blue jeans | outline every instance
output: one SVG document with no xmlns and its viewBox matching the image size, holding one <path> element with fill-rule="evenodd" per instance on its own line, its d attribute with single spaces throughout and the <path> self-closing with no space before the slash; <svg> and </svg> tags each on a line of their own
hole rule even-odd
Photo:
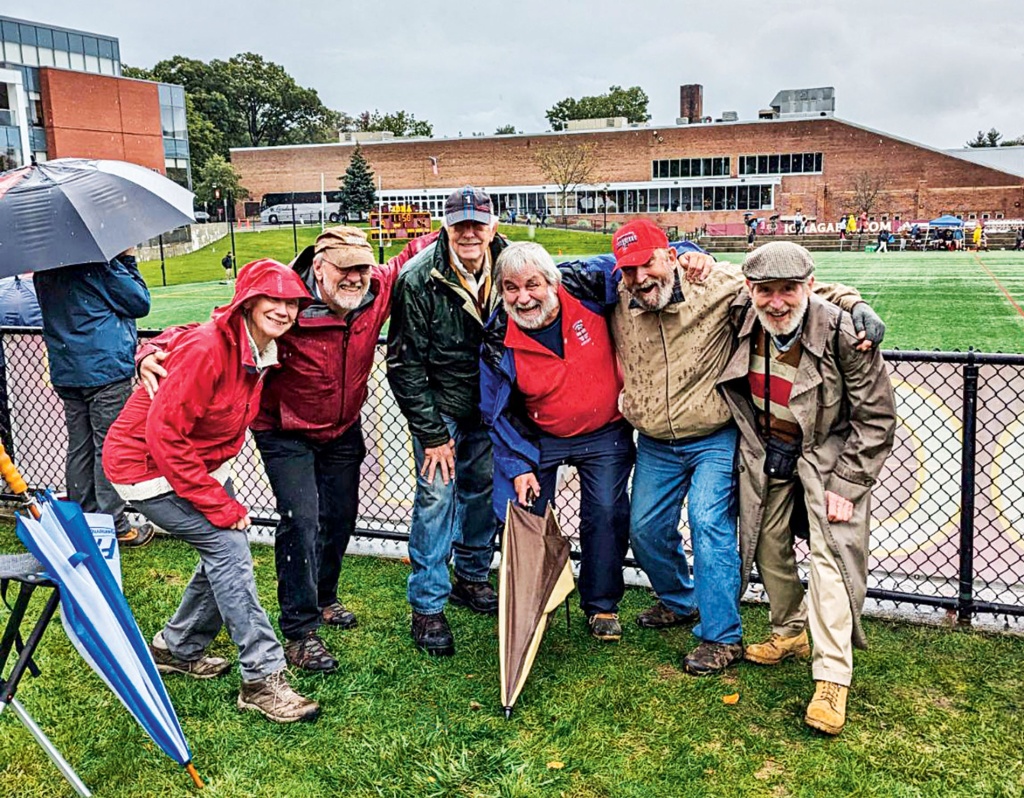
<svg viewBox="0 0 1024 798">
<path fill-rule="evenodd" d="M 635 454 L 632 429 L 624 420 L 607 425 L 592 433 L 564 438 L 545 435 L 540 438 L 540 460 L 536 475 L 542 491 L 532 510 L 542 516 L 546 505 L 554 502 L 558 467 L 562 464 L 576 466 L 580 478 L 580 534 L 581 560 L 578 587 L 582 609 L 587 616 L 599 613 L 615 613 L 624 592 L 623 567 L 629 536 L 630 506 L 627 486 Z"/>
<path fill-rule="evenodd" d="M 407 593 L 413 611 L 422 614 L 435 614 L 444 610 L 451 587 L 447 564 L 454 557 L 455 575 L 462 581 L 482 582 L 488 579 L 497 525 L 491 506 L 493 477 L 492 447 L 488 432 L 477 424 L 466 425 L 442 415 L 455 445 L 455 477 L 444 485 L 439 467 L 435 471 L 433 483 L 420 474 L 425 457 L 423 446 L 413 437 L 414 456 L 417 480 L 408 549 L 412 567 Z"/>
<path fill-rule="evenodd" d="M 718 643 L 739 643 L 742 631 L 739 613 L 740 565 L 736 528 L 737 512 L 737 489 L 734 468 L 738 430 L 732 424 L 720 430 L 699 438 L 663 442 L 640 434 L 633 482 L 631 516 L 631 548 L 637 560 L 649 578 L 658 598 L 672 611 L 683 614 L 700 610 L 700 620 L 693 633 L 704 641 Z M 692 579 L 678 529 L 682 502 L 687 498 L 695 569 Z"/>
<path fill-rule="evenodd" d="M 320 610 L 336 602 L 343 557 L 355 527 L 358 509 L 360 467 L 366 452 L 361 425 L 358 421 L 337 437 L 323 443 L 313 442 L 301 434 L 267 430 L 254 432 L 254 437 L 274 493 L 280 518 L 276 529 L 274 553 L 278 581 L 279 623 L 283 636 L 289 640 L 298 640 L 321 625 Z"/>
</svg>

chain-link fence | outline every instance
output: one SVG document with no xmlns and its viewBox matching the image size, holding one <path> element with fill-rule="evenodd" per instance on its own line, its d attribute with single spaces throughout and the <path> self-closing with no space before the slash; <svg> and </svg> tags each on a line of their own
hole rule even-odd
<svg viewBox="0 0 1024 798">
<path fill-rule="evenodd" d="M 978 613 L 1024 617 L 1024 356 L 959 353 L 886 352 L 896 394 L 899 419 L 896 445 L 875 488 L 868 597 L 882 608 L 911 605 L 945 611 L 965 623 Z M 61 403 L 49 384 L 45 347 L 37 329 L 0 329 L 0 423 L 6 445 L 31 485 L 63 488 L 66 433 Z M 358 529 L 349 551 L 404 555 L 414 490 L 410 434 L 385 382 L 383 350 L 380 346 L 363 415 L 363 428 L 368 453 L 364 463 Z M 255 542 L 273 542 L 274 498 L 251 437 L 234 465 L 239 500 L 253 510 Z M 579 506 L 578 482 L 574 470 L 566 469 L 556 503 L 565 534 L 575 536 Z M 646 582 L 630 559 L 628 582 Z M 679 525 L 685 548 L 690 549 L 685 511 Z M 805 548 L 797 556 L 806 564 Z"/>
</svg>

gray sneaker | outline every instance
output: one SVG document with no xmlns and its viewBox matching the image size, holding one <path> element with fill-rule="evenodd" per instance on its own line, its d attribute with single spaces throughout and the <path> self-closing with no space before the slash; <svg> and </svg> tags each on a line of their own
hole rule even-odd
<svg viewBox="0 0 1024 798">
<path fill-rule="evenodd" d="M 161 631 L 153 639 L 149 648 L 159 672 L 164 673 L 177 673 L 184 674 L 197 679 L 210 679 L 222 675 L 231 669 L 232 665 L 230 661 L 219 657 L 202 656 L 198 659 L 193 661 L 185 661 L 174 657 L 167 646 Z"/>
<path fill-rule="evenodd" d="M 280 723 L 315 720 L 319 713 L 318 703 L 299 694 L 288 684 L 284 668 L 262 679 L 248 682 L 243 680 L 237 702 L 238 708 L 243 711 L 257 711 L 272 721 Z"/>
</svg>

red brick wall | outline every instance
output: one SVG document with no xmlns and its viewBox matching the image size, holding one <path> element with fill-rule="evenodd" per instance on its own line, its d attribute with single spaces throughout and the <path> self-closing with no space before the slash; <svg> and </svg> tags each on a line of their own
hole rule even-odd
<svg viewBox="0 0 1024 798">
<path fill-rule="evenodd" d="M 155 83 L 90 74 L 52 68 L 40 68 L 40 79 L 43 110 L 49 158 L 82 157 L 124 160 L 165 172 L 158 89 Z"/>
<path fill-rule="evenodd" d="M 735 178 L 740 155 L 803 152 L 824 152 L 823 174 L 783 176 L 776 194 L 776 212 L 787 216 L 800 207 L 805 216 L 831 222 L 852 211 L 853 181 L 862 173 L 883 176 L 886 185 L 870 215 L 899 215 L 903 218 L 931 218 L 945 212 L 1022 214 L 1024 179 L 834 119 L 636 128 L 607 132 L 508 136 L 362 144 L 363 153 L 386 190 L 454 187 L 467 183 L 485 187 L 550 184 L 535 162 L 535 153 L 558 136 L 593 143 L 598 164 L 594 184 L 651 180 L 651 161 L 664 158 L 729 156 Z M 336 189 L 355 145 L 331 144 L 311 146 L 232 151 L 232 162 L 241 175 L 241 183 L 257 198 L 267 191 L 319 191 L 322 172 L 328 189 Z M 702 224 L 742 221 L 743 211 L 655 214 L 659 223 L 691 229 Z M 428 156 L 438 157 L 439 175 L 433 176 Z M 761 182 L 759 177 L 749 177 L 747 183 Z"/>
</svg>

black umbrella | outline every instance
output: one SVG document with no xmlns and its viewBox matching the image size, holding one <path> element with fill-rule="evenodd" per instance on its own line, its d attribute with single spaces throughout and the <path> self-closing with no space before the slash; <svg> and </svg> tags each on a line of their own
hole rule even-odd
<svg viewBox="0 0 1024 798">
<path fill-rule="evenodd" d="M 193 194 L 157 172 L 142 166 L 119 161 L 67 158 L 25 167 L 0 174 L 0 277 L 82 263 L 106 262 L 119 253 L 141 242 L 174 228 L 192 222 Z"/>
</svg>

